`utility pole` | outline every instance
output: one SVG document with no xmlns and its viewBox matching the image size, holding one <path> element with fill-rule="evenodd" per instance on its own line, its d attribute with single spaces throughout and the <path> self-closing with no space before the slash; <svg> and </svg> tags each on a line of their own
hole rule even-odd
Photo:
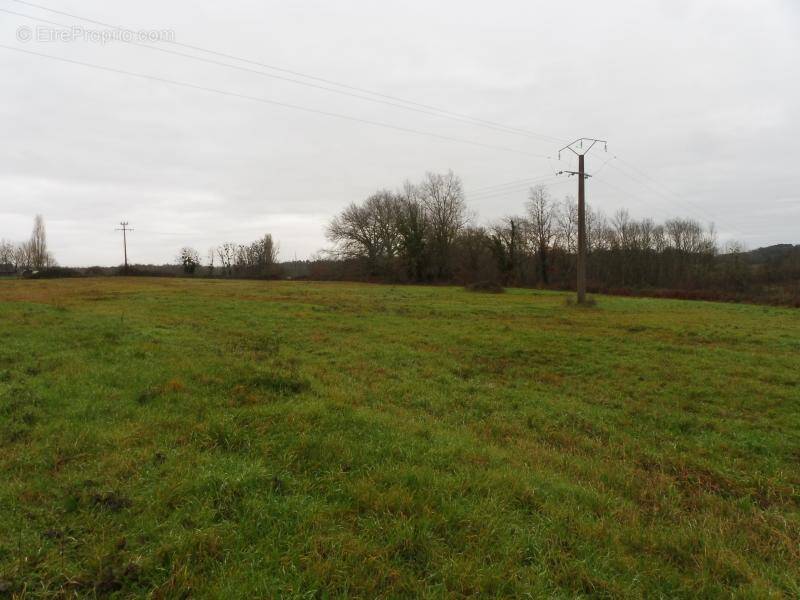
<svg viewBox="0 0 800 600">
<path fill-rule="evenodd" d="M 124 262 L 124 270 L 127 274 L 128 270 L 127 245 L 127 232 L 135 231 L 131 228 L 128 228 L 128 222 L 120 222 L 121 228 L 117 228 L 116 231 L 123 231 Z"/>
<path fill-rule="evenodd" d="M 577 301 L 580 305 L 586 302 L 586 272 L 587 250 L 585 195 L 585 180 L 592 175 L 585 174 L 585 156 L 596 143 L 603 143 L 607 152 L 607 141 L 588 138 L 581 138 L 559 150 L 559 160 L 564 150 L 571 150 L 578 158 L 578 171 L 560 171 L 556 174 L 578 175 L 578 237 L 577 260 Z M 584 149 L 584 142 L 588 143 L 588 147 Z"/>
</svg>

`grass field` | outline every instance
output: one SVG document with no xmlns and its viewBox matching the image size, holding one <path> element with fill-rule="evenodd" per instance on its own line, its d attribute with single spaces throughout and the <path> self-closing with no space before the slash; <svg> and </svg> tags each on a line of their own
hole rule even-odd
<svg viewBox="0 0 800 600">
<path fill-rule="evenodd" d="M 301 283 L 108 278 L 102 279 L 0 282 L 0 596 L 234 597 L 416 596 L 799 597 L 800 593 L 800 311 L 788 309 L 601 296 L 593 309 L 566 305 L 564 295 L 520 290 L 491 296 L 450 288 Z"/>
</svg>

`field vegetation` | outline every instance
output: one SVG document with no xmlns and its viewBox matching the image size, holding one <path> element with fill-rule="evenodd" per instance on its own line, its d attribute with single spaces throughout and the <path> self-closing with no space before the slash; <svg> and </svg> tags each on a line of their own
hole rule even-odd
<svg viewBox="0 0 800 600">
<path fill-rule="evenodd" d="M 563 293 L 510 289 L 498 295 L 458 288 L 325 283 L 128 278 L 0 281 L 0 596 L 241 597 L 555 596 L 560 597 L 799 597 L 800 579 L 800 313 L 793 309 L 655 299 L 598 297 L 594 307 L 569 305 Z"/>
</svg>

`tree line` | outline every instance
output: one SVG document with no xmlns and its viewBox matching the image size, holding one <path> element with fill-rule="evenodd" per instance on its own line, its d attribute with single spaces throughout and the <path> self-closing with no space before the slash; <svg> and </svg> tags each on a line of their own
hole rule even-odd
<svg viewBox="0 0 800 600">
<path fill-rule="evenodd" d="M 274 277 L 279 275 L 278 260 L 279 246 L 270 233 L 250 243 L 240 244 L 229 241 L 208 249 L 206 271 L 202 273 L 202 262 L 199 252 L 191 247 L 183 247 L 179 252 L 176 260 L 186 275 L 203 274 L 209 276 L 226 277 Z"/>
<path fill-rule="evenodd" d="M 226 242 L 208 249 L 204 261 L 196 248 L 182 247 L 172 265 L 135 265 L 125 274 L 222 277 L 365 280 L 391 282 L 468 284 L 482 282 L 494 285 L 571 289 L 575 288 L 578 220 L 577 202 L 572 195 L 557 199 L 542 185 L 530 188 L 519 213 L 484 224 L 477 223 L 466 202 L 462 182 L 451 170 L 446 173 L 427 173 L 419 183 L 406 182 L 396 190 L 380 189 L 360 202 L 352 202 L 330 220 L 325 233 L 332 246 L 317 259 L 278 263 L 278 244 L 269 233 L 250 243 Z M 720 247 L 715 229 L 690 218 L 673 218 L 659 223 L 649 218 L 635 219 L 624 209 L 609 216 L 589 204 L 586 211 L 587 241 L 587 276 L 589 291 L 617 294 L 641 293 L 692 298 L 729 299 L 800 305 L 800 246 L 779 245 L 748 252 L 735 241 Z M 117 268 L 91 267 L 84 269 L 60 269 L 48 248 L 43 217 L 37 214 L 30 238 L 23 242 L 0 241 L 0 273 L 38 273 L 42 276 L 103 275 L 118 273 Z"/>
<path fill-rule="evenodd" d="M 0 267 L 5 271 L 16 273 L 30 271 L 40 271 L 50 269 L 58 265 L 53 255 L 49 250 L 47 244 L 46 229 L 42 215 L 36 215 L 31 235 L 28 240 L 20 242 L 12 242 L 4 239 L 0 241 Z"/>
<path fill-rule="evenodd" d="M 418 183 L 405 182 L 397 191 L 379 190 L 359 203 L 351 203 L 331 220 L 327 228 L 332 263 L 318 269 L 317 276 L 416 282 L 463 282 L 490 281 L 506 286 L 539 286 L 566 289 L 575 286 L 578 220 L 577 201 L 572 195 L 556 200 L 545 186 L 532 186 L 520 213 L 485 225 L 474 223 L 467 206 L 461 181 L 452 171 L 443 174 L 429 173 Z M 730 243 L 721 249 L 714 227 L 688 218 L 673 218 L 660 223 L 649 218 L 635 219 L 624 209 L 609 216 L 591 206 L 587 206 L 587 280 L 594 291 L 618 291 L 652 289 L 683 291 L 699 290 L 750 291 L 768 284 L 791 284 L 795 290 L 800 276 L 799 252 L 791 252 L 782 264 L 771 263 L 769 277 L 747 257 L 742 243 Z"/>
</svg>

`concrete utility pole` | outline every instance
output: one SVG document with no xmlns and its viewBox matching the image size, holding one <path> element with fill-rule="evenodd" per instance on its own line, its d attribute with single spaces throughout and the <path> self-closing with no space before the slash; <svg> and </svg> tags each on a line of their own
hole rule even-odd
<svg viewBox="0 0 800 600">
<path fill-rule="evenodd" d="M 134 231 L 132 228 L 128 228 L 128 222 L 120 222 L 121 228 L 118 228 L 115 230 L 123 232 L 124 260 L 124 271 L 127 272 L 128 270 L 127 247 L 127 232 Z"/>
<path fill-rule="evenodd" d="M 577 302 L 582 305 L 586 300 L 586 271 L 587 249 L 586 222 L 585 197 L 585 181 L 590 175 L 585 174 L 585 156 L 596 143 L 603 143 L 607 152 L 607 141 L 588 138 L 581 138 L 562 148 L 559 152 L 559 160 L 564 150 L 569 150 L 578 156 L 578 171 L 559 171 L 558 174 L 577 175 L 579 180 L 578 189 L 578 237 L 577 260 Z M 584 150 L 584 142 L 589 143 L 588 147 Z M 574 146 L 579 147 L 577 151 Z"/>
</svg>

